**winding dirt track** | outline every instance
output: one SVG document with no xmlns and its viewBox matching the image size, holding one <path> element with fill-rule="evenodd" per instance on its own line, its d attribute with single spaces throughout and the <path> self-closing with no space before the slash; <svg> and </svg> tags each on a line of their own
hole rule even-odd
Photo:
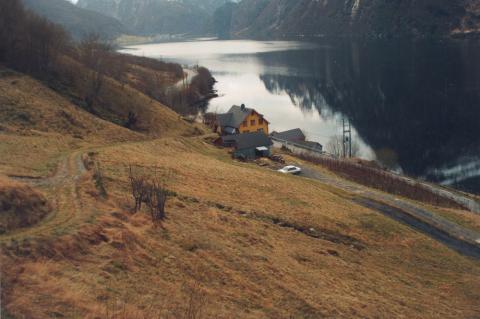
<svg viewBox="0 0 480 319">
<path fill-rule="evenodd" d="M 0 236 L 0 242 L 23 239 L 38 236 L 48 236 L 57 233 L 67 231 L 77 226 L 79 221 L 87 218 L 93 214 L 83 209 L 79 188 L 79 184 L 81 177 L 85 174 L 86 169 L 81 158 L 82 152 L 78 151 L 70 154 L 60 162 L 54 175 L 53 176 L 39 179 L 33 178 L 11 177 L 17 180 L 45 190 L 54 207 L 54 212 L 37 225 L 27 228 L 22 229 Z"/>
</svg>

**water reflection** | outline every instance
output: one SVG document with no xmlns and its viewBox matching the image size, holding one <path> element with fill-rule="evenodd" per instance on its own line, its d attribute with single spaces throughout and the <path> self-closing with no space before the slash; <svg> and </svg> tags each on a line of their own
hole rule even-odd
<svg viewBox="0 0 480 319">
<path fill-rule="evenodd" d="M 279 130 L 302 127 L 310 138 L 325 144 L 329 137 L 339 133 L 339 118 L 348 117 L 354 126 L 354 138 L 361 141 L 363 157 L 375 157 L 392 166 L 398 165 L 406 173 L 480 192 L 480 58 L 480 47 L 478 42 L 464 41 L 434 42 L 355 42 L 343 40 L 323 40 L 321 43 L 238 41 L 211 41 L 135 46 L 136 54 L 165 58 L 186 64 L 200 64 L 209 67 L 219 82 L 217 88 L 222 97 L 211 101 L 210 109 L 223 112 L 233 104 L 243 103 L 256 108 L 267 116 L 275 130 Z"/>
<path fill-rule="evenodd" d="M 465 42 L 421 43 L 404 42 L 362 43 L 340 42 L 328 49 L 311 51 L 289 51 L 260 56 L 266 65 L 287 64 L 304 76 L 289 76 L 270 74 L 260 75 L 267 89 L 274 94 L 285 92 L 290 96 L 293 103 L 305 110 L 316 108 L 323 118 L 338 113 L 346 115 L 352 122 L 359 134 L 374 151 L 379 159 L 390 163 L 394 161 L 408 174 L 423 176 L 448 184 L 464 184 L 476 187 L 472 180 L 479 177 L 480 135 L 480 63 L 478 58 L 480 51 L 477 44 Z"/>
</svg>

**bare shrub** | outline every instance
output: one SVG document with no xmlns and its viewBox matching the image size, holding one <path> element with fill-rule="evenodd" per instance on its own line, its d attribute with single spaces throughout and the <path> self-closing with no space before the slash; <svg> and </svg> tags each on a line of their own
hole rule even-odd
<svg viewBox="0 0 480 319">
<path fill-rule="evenodd" d="M 344 149 L 343 138 L 341 135 L 335 135 L 330 137 L 329 141 L 327 143 L 326 148 L 327 152 L 338 158 L 343 157 L 349 153 L 349 149 Z M 351 146 L 351 156 L 354 157 L 359 157 L 360 155 L 360 146 L 358 142 L 354 140 L 353 139 Z M 347 154 L 343 154 L 346 150 Z"/>
<path fill-rule="evenodd" d="M 147 187 L 147 198 L 146 203 L 149 208 L 152 220 L 153 223 L 157 223 L 163 221 L 165 217 L 165 207 L 169 192 L 168 191 L 165 186 L 162 182 L 157 180 L 153 180 Z"/>
<path fill-rule="evenodd" d="M 157 168 L 151 168 L 147 175 L 145 168 L 134 167 L 130 164 L 129 169 L 129 177 L 132 196 L 135 201 L 135 205 L 134 212 L 141 210 L 142 204 L 145 203 L 150 213 L 153 224 L 156 224 L 164 220 L 166 215 L 165 212 L 165 207 L 168 197 L 173 194 L 166 188 L 166 182 L 169 177 L 168 173 L 164 177 L 160 177 L 157 171 Z"/>
<path fill-rule="evenodd" d="M 135 202 L 134 212 L 140 211 L 142 204 L 145 200 L 148 193 L 147 178 L 143 173 L 138 173 L 138 169 L 131 165 L 129 167 L 129 178 L 132 197 L 133 197 Z"/>
<path fill-rule="evenodd" d="M 327 142 L 326 149 L 329 153 L 338 158 L 342 156 L 343 152 L 343 144 L 342 137 L 338 135 L 337 135 L 330 137 L 329 141 Z"/>
<path fill-rule="evenodd" d="M 95 186 L 97 189 L 101 197 L 106 198 L 108 195 L 104 182 L 104 179 L 102 171 L 99 163 L 95 163 L 93 178 L 95 182 Z"/>
<path fill-rule="evenodd" d="M 187 306 L 183 315 L 183 319 L 201 319 L 205 317 L 205 310 L 207 302 L 207 296 L 205 292 L 198 281 L 195 281 L 193 285 L 188 286 L 184 286 L 184 290 L 186 290 L 187 294 Z"/>
<path fill-rule="evenodd" d="M 128 114 L 127 121 L 126 121 L 124 126 L 129 129 L 133 129 L 136 125 L 138 121 L 138 117 L 137 114 L 131 111 Z"/>
</svg>

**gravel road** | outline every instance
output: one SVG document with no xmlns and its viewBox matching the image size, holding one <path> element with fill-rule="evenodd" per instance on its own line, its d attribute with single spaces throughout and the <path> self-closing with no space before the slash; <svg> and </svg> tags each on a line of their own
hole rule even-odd
<svg viewBox="0 0 480 319">
<path fill-rule="evenodd" d="M 301 176 L 317 180 L 325 184 L 356 194 L 357 196 L 353 201 L 360 205 L 377 211 L 387 216 L 405 224 L 421 232 L 464 255 L 480 259 L 480 233 L 463 227 L 444 218 L 433 212 L 429 211 L 422 207 L 416 205 L 411 202 L 392 195 L 371 189 L 365 187 L 339 178 L 322 174 L 318 171 L 307 167 L 302 167 L 302 172 Z"/>
</svg>

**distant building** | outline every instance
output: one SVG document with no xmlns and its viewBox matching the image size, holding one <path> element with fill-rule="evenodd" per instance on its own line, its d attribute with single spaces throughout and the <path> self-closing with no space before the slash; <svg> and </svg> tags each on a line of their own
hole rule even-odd
<svg viewBox="0 0 480 319">
<path fill-rule="evenodd" d="M 289 130 L 281 132 L 277 132 L 275 131 L 271 133 L 271 136 L 278 139 L 294 142 L 304 142 L 306 139 L 306 137 L 301 129 L 297 128 L 295 129 Z"/>
<path fill-rule="evenodd" d="M 286 148 L 295 153 L 302 153 L 306 152 L 323 153 L 323 147 L 320 143 L 306 140 L 306 137 L 302 130 L 298 128 L 290 130 L 281 132 L 272 132 L 270 135 L 276 147 L 281 147 Z"/>
<path fill-rule="evenodd" d="M 269 133 L 269 122 L 265 119 L 263 115 L 252 109 L 246 107 L 243 103 L 241 106 L 232 106 L 228 112 L 223 114 L 217 114 L 214 129 L 217 132 L 222 135 L 227 135 L 257 132 L 261 132 L 268 135 Z"/>
<path fill-rule="evenodd" d="M 273 144 L 269 137 L 262 132 L 250 132 L 246 133 L 231 135 L 227 135 L 220 137 L 217 143 L 222 145 L 226 147 L 230 147 L 234 148 L 233 155 L 235 158 L 252 160 L 258 157 L 269 157 L 271 154 L 271 148 Z"/>
<path fill-rule="evenodd" d="M 311 141 L 304 141 L 302 142 L 298 142 L 299 145 L 302 145 L 307 147 L 315 151 L 321 152 L 323 151 L 323 147 L 320 143 Z"/>
</svg>

